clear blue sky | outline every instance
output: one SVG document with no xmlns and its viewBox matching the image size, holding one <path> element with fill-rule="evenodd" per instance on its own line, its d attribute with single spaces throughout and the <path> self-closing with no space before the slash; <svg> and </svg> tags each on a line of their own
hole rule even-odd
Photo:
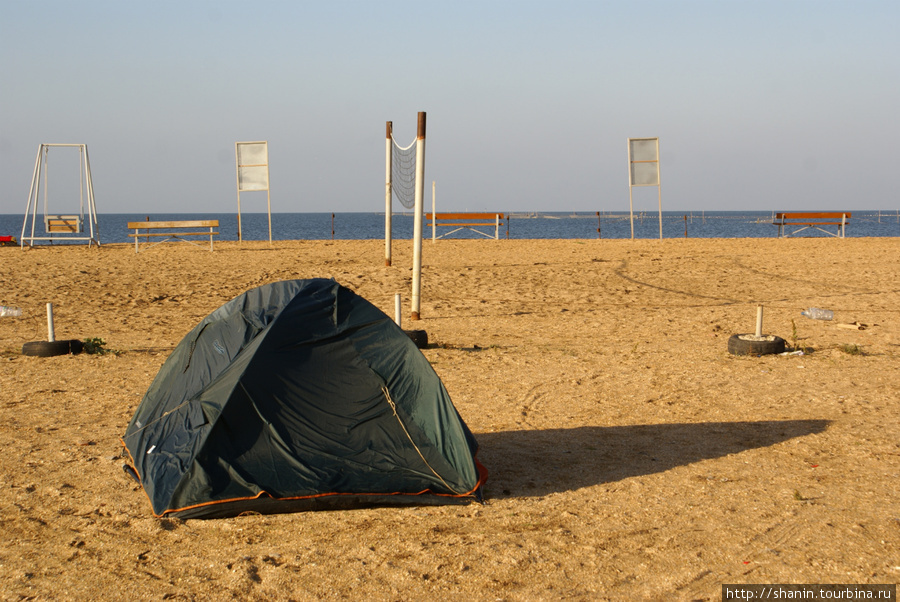
<svg viewBox="0 0 900 602">
<path fill-rule="evenodd" d="M 383 211 L 385 121 L 393 121 L 395 135 L 404 145 L 415 138 L 417 111 L 427 112 L 426 205 L 431 206 L 431 182 L 436 180 L 438 210 L 627 211 L 627 137 L 660 137 L 663 210 L 899 209 L 900 121 L 900 1 L 842 1 L 488 1 L 229 2 L 1 0 L 0 21 L 0 214 L 24 211 L 39 143 L 87 143 L 100 213 L 236 212 L 234 142 L 269 141 L 272 205 L 275 212 Z M 71 212 L 78 199 L 65 199 L 65 183 L 51 180 L 51 213 Z M 636 209 L 656 209 L 656 188 L 636 189 Z M 244 211 L 265 211 L 265 196 L 245 197 Z"/>
</svg>

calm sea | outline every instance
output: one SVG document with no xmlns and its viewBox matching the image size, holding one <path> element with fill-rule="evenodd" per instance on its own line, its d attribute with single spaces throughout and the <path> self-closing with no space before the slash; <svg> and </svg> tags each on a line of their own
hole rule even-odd
<svg viewBox="0 0 900 602">
<path fill-rule="evenodd" d="M 597 212 L 530 212 L 526 213 L 512 213 L 508 229 L 509 239 L 622 239 L 632 237 L 628 213 Z M 272 239 L 277 240 L 384 239 L 384 213 L 272 213 Z M 777 231 L 770 212 L 663 212 L 663 238 L 773 238 Z M 203 219 L 218 219 L 220 224 L 218 231 L 220 240 L 238 240 L 237 214 L 98 214 L 100 244 L 133 242 L 128 236 L 127 221 L 144 221 L 148 217 L 153 221 Z M 846 237 L 900 237 L 900 215 L 896 212 L 854 211 L 846 232 Z M 268 240 L 268 219 L 265 213 L 246 214 L 242 215 L 243 240 Z M 634 214 L 634 237 L 644 239 L 659 239 L 659 218 L 656 212 Z M 394 214 L 391 236 L 396 239 L 412 239 L 413 219 L 411 214 Z M 0 218 L 0 234 L 21 237 L 24 215 L 2 214 Z M 452 234 L 453 238 L 483 238 L 466 230 Z M 812 237 L 829 236 L 814 229 L 807 229 L 798 235 Z M 38 214 L 35 236 L 43 236 L 43 217 Z M 500 230 L 500 238 L 507 238 L 507 228 L 505 224 Z M 425 228 L 424 237 L 431 238 L 431 228 Z M 493 227 L 480 229 L 493 235 Z M 438 236 L 449 230 L 438 228 Z M 29 218 L 28 231 L 32 228 Z"/>
</svg>

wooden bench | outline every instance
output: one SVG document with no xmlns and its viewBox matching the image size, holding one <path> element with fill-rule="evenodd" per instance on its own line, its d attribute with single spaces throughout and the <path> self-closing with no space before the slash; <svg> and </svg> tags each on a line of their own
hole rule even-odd
<svg viewBox="0 0 900 602">
<path fill-rule="evenodd" d="M 808 228 L 815 228 L 829 235 L 843 238 L 846 226 L 851 216 L 851 212 L 777 212 L 773 224 L 778 226 L 778 236 L 782 237 L 796 234 Z M 836 233 L 825 229 L 821 226 L 835 226 L 837 229 Z M 800 227 L 792 232 L 785 233 L 785 228 L 798 226 Z"/>
<path fill-rule="evenodd" d="M 79 233 L 83 232 L 83 223 L 80 215 L 45 215 L 45 229 L 47 233 Z"/>
<path fill-rule="evenodd" d="M 499 228 L 505 221 L 507 225 L 507 238 L 508 236 L 508 218 L 502 213 L 426 213 L 427 226 L 432 226 L 432 239 L 443 238 L 461 230 L 466 229 L 488 238 L 499 239 Z M 437 227 L 451 227 L 456 228 L 437 237 L 436 231 Z M 476 228 L 493 226 L 495 231 L 493 236 Z"/>
<path fill-rule="evenodd" d="M 199 243 L 184 239 L 185 236 L 209 236 L 210 251 L 213 251 L 213 236 L 219 234 L 215 230 L 219 225 L 218 220 L 187 220 L 185 221 L 159 221 L 127 222 L 128 229 L 133 229 L 135 233 L 127 235 L 135 239 L 135 252 L 139 252 L 139 238 L 147 237 L 146 243 L 150 244 L 149 237 L 166 237 L 152 244 L 157 244 L 171 240 L 179 240 L 193 244 Z M 208 231 L 182 231 L 186 229 L 195 229 L 199 228 L 208 228 Z M 157 230 L 168 230 L 161 233 Z"/>
</svg>

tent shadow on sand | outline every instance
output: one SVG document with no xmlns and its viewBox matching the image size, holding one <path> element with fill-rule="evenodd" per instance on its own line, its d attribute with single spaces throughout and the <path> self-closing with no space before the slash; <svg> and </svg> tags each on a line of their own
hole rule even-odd
<svg viewBox="0 0 900 602">
<path fill-rule="evenodd" d="M 675 467 L 773 445 L 791 439 L 823 432 L 831 422 L 827 420 L 787 420 L 779 421 L 684 423 L 602 427 L 590 426 L 574 428 L 475 433 L 481 447 L 480 458 L 491 474 L 486 487 L 487 497 L 495 499 L 540 496 L 618 481 L 631 477 L 660 473 Z"/>
</svg>

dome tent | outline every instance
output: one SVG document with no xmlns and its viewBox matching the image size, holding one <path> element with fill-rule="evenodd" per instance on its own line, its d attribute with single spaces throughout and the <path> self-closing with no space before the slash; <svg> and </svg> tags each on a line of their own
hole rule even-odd
<svg viewBox="0 0 900 602">
<path fill-rule="evenodd" d="M 385 503 L 438 503 L 479 500 L 486 472 L 475 458 L 477 443 L 452 404 L 446 389 L 421 351 L 390 318 L 367 301 L 330 279 L 280 281 L 245 292 L 206 317 L 180 342 L 160 370 L 137 409 L 122 439 L 131 463 L 125 468 L 140 481 L 157 517 L 204 518 L 232 516 L 249 511 L 267 513 Z"/>
</svg>

